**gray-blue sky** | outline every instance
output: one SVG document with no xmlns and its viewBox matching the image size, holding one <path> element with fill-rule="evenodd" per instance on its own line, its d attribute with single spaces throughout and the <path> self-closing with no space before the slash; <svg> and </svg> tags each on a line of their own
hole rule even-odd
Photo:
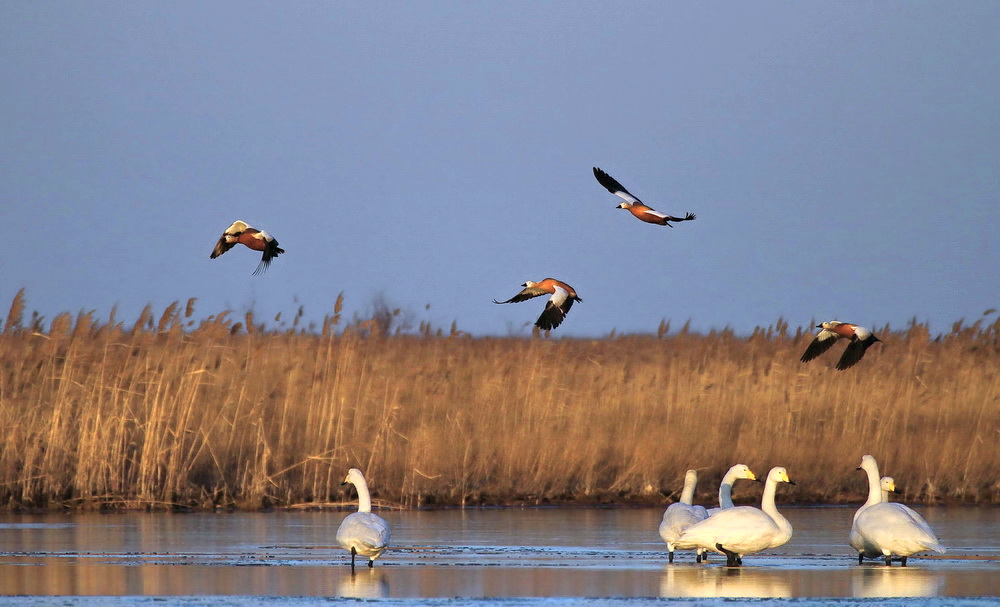
<svg viewBox="0 0 1000 607">
<path fill-rule="evenodd" d="M 992 2 L 630 2 L 297 2 L 0 2 L 0 208 L 5 252 L 0 259 L 0 306 L 25 286 L 30 307 L 45 314 L 92 309 L 130 319 L 145 305 L 197 297 L 200 315 L 255 307 L 262 318 L 304 304 L 308 317 L 319 318 L 343 290 L 350 310 L 363 310 L 377 293 L 420 319 L 481 335 L 526 332 L 543 301 L 496 307 L 490 299 L 510 297 L 525 280 L 556 276 L 575 286 L 583 299 L 557 333 L 577 336 L 654 331 L 662 318 L 704 329 L 732 326 L 741 333 L 783 317 L 794 325 L 834 318 L 870 325 L 902 325 L 913 315 L 940 330 L 1000 304 L 1000 111 L 1000 3 Z M 272 232 L 287 251 L 264 276 L 251 277 L 260 255 L 240 247 L 213 261 L 207 257 L 222 230 L 237 218 Z M 670 229 L 636 222 L 591 176 L 596 164 L 653 207 L 674 214 L 696 212 L 699 219 Z"/>
</svg>

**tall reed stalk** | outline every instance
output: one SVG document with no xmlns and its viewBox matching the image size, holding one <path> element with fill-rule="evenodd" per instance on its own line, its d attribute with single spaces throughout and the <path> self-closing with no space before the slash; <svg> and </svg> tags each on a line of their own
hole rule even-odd
<svg viewBox="0 0 1000 607">
<path fill-rule="evenodd" d="M 414 336 L 388 332 L 386 322 L 340 325 L 342 301 L 316 332 L 299 328 L 300 308 L 292 325 L 269 329 L 249 314 L 238 323 L 228 311 L 195 321 L 193 300 L 169 306 L 157 321 L 148 307 L 133 325 L 89 313 L 57 315 L 46 330 L 38 315 L 24 323 L 24 293 L 17 294 L 0 335 L 0 413 L 7 439 L 0 444 L 0 497 L 7 508 L 82 507 L 118 508 L 319 506 L 339 503 L 345 496 L 338 484 L 348 467 L 363 467 L 379 500 L 403 505 L 574 502 L 659 504 L 678 489 L 685 469 L 701 469 L 700 500 L 711 502 L 720 476 L 732 463 L 745 463 L 762 476 L 770 466 L 785 465 L 799 486 L 782 499 L 806 502 L 862 501 L 865 479 L 854 469 L 868 452 L 905 488 L 907 501 L 1000 503 L 1000 454 L 1000 322 L 957 323 L 950 332 L 932 339 L 924 325 L 914 322 L 905 330 L 876 329 L 886 345 L 873 348 L 859 365 L 843 373 L 831 369 L 839 350 L 807 365 L 797 362 L 811 335 L 780 321 L 745 338 L 726 331 L 697 336 L 686 329 L 671 335 L 665 323 L 652 335 L 599 339 L 469 338 L 456 329 L 435 332 L 423 324 Z M 757 499 L 753 488 L 738 487 L 736 499 Z"/>
</svg>

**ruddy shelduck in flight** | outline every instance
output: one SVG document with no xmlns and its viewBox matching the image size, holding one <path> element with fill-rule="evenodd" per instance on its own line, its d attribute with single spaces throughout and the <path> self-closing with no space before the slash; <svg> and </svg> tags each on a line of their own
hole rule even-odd
<svg viewBox="0 0 1000 607">
<path fill-rule="evenodd" d="M 801 357 L 801 362 L 808 362 L 819 356 L 828 350 L 840 339 L 848 339 L 850 342 L 836 365 L 836 370 L 846 370 L 860 361 L 869 347 L 880 340 L 868 329 L 854 324 L 836 321 L 828 321 L 817 325 L 820 331 L 811 342 Z"/>
<path fill-rule="evenodd" d="M 626 209 L 639 220 L 649 223 L 674 227 L 669 222 L 679 222 L 697 219 L 694 214 L 688 213 L 682 218 L 669 215 L 655 210 L 645 205 L 637 198 L 631 194 L 615 179 L 599 168 L 593 167 L 594 174 L 598 182 L 610 192 L 623 200 L 616 208 Z"/>
<path fill-rule="evenodd" d="M 269 267 L 271 260 L 284 252 L 278 245 L 277 240 L 265 231 L 257 229 L 242 221 L 238 220 L 226 229 L 215 246 L 210 256 L 211 259 L 219 257 L 237 244 L 242 244 L 251 249 L 262 252 L 262 258 L 252 275 L 256 275 L 264 271 Z"/>
<path fill-rule="evenodd" d="M 527 281 L 521 285 L 523 290 L 511 298 L 502 302 L 494 299 L 493 302 L 497 304 L 517 303 L 543 295 L 551 295 L 544 309 L 535 324 L 539 329 L 550 330 L 559 326 L 570 310 L 574 302 L 582 302 L 573 288 L 564 282 L 551 278 L 546 278 L 539 282 Z"/>
</svg>

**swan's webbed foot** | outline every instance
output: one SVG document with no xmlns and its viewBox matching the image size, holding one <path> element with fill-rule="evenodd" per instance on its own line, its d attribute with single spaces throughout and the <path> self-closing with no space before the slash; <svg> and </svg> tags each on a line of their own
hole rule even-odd
<svg viewBox="0 0 1000 607">
<path fill-rule="evenodd" d="M 742 561 L 737 553 L 730 551 L 724 548 L 721 544 L 717 543 L 716 548 L 721 552 L 725 554 L 727 558 L 726 567 L 737 567 L 742 565 Z"/>
</svg>

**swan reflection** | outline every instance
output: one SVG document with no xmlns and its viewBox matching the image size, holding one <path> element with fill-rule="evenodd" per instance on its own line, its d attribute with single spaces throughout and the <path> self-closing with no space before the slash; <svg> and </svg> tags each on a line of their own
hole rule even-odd
<svg viewBox="0 0 1000 607">
<path fill-rule="evenodd" d="M 687 567 L 667 566 L 662 574 L 660 584 L 660 597 L 792 597 L 792 592 L 783 572 L 763 569 L 720 567 Z"/>
<path fill-rule="evenodd" d="M 879 566 L 867 566 L 857 568 L 851 580 L 852 593 L 854 597 L 913 597 L 934 596 L 938 595 L 944 583 L 944 577 L 940 572 L 930 571 L 914 568 L 891 568 Z"/>
<path fill-rule="evenodd" d="M 389 582 L 384 570 L 377 568 L 359 567 L 356 573 L 347 572 L 340 577 L 337 584 L 337 596 L 366 599 L 373 598 L 384 598 L 389 596 Z"/>
</svg>

